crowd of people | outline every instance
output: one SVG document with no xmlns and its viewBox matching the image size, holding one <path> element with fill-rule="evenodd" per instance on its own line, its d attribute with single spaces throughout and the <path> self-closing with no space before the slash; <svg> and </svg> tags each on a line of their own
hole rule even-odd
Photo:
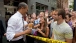
<svg viewBox="0 0 76 43">
<path fill-rule="evenodd" d="M 59 8 L 49 12 L 47 11 L 43 12 L 42 10 L 38 15 L 35 13 L 33 13 L 29 15 L 27 14 L 28 10 L 28 5 L 26 3 L 22 2 L 18 5 L 18 11 L 13 15 L 12 15 L 8 21 L 7 30 L 5 34 L 6 37 L 9 42 L 10 43 L 47 43 L 42 41 L 41 41 L 25 35 L 27 34 L 37 36 L 43 37 L 51 39 L 58 40 L 69 43 L 75 43 L 76 39 L 76 12 L 74 11 L 71 12 L 67 9 L 63 9 Z"/>
</svg>

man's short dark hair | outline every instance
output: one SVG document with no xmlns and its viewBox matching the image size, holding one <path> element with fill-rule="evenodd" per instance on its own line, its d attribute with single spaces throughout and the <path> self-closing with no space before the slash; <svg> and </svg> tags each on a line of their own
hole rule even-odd
<svg viewBox="0 0 76 43">
<path fill-rule="evenodd" d="M 59 9 L 54 10 L 57 12 L 58 12 L 58 16 L 61 15 L 64 20 L 65 18 L 65 14 L 66 14 L 64 9 L 59 8 Z"/>
<path fill-rule="evenodd" d="M 21 2 L 20 4 L 19 2 L 18 9 L 18 10 L 22 8 L 22 7 L 26 8 L 28 6 L 25 2 Z"/>
</svg>

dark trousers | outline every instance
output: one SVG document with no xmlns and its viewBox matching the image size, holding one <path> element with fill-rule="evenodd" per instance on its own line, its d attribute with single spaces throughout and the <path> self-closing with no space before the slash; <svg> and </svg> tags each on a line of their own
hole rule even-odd
<svg viewBox="0 0 76 43">
<path fill-rule="evenodd" d="M 21 40 L 13 41 L 9 41 L 9 43 L 24 43 L 23 39 L 19 39 Z"/>
<path fill-rule="evenodd" d="M 0 38 L 0 43 L 2 43 L 2 38 Z"/>
<path fill-rule="evenodd" d="M 28 43 L 32 42 L 30 43 L 34 43 L 34 38 L 30 37 L 31 36 L 26 36 L 26 42 Z"/>
</svg>

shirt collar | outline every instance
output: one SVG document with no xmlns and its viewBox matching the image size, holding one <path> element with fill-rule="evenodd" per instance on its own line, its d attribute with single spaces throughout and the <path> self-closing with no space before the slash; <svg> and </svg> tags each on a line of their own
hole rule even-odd
<svg viewBox="0 0 76 43">
<path fill-rule="evenodd" d="M 63 22 L 60 24 L 59 25 L 57 24 L 59 26 L 64 24 L 65 23 L 66 23 L 64 19 Z"/>
<path fill-rule="evenodd" d="M 22 18 L 23 16 L 22 15 L 18 10 L 17 12 L 18 16 Z"/>
</svg>

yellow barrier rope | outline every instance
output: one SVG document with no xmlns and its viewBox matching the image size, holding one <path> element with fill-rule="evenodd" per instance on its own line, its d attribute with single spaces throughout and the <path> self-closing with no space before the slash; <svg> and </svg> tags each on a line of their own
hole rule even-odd
<svg viewBox="0 0 76 43">
<path fill-rule="evenodd" d="M 65 42 L 60 41 L 47 38 L 39 37 L 39 36 L 27 35 L 28 36 L 29 36 L 36 39 L 47 42 L 48 43 L 67 43 Z"/>
</svg>

